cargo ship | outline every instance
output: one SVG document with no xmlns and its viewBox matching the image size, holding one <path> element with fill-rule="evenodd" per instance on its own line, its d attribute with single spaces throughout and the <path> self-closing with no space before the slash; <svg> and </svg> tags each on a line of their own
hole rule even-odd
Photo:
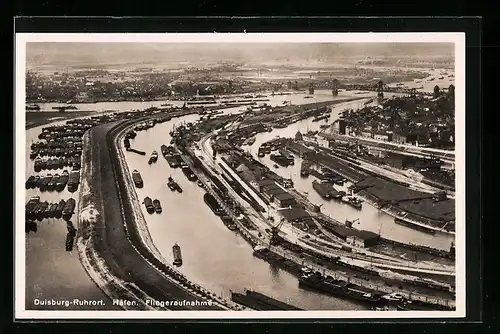
<svg viewBox="0 0 500 334">
<path fill-rule="evenodd" d="M 154 199 L 156 200 L 153 200 L 153 204 L 155 212 L 158 214 L 160 214 L 162 212 L 162 208 L 159 200 L 158 199 Z"/>
<path fill-rule="evenodd" d="M 73 170 L 69 175 L 67 186 L 68 191 L 73 192 L 74 192 L 78 189 L 80 177 L 80 172 L 77 170 Z"/>
<path fill-rule="evenodd" d="M 204 201 L 209 207 L 213 212 L 215 214 L 219 216 L 223 214 L 223 210 L 217 202 L 217 201 L 211 194 L 207 193 L 205 193 L 204 197 Z"/>
<path fill-rule="evenodd" d="M 181 266 L 183 262 L 182 259 L 181 249 L 179 245 L 176 242 L 172 248 L 174 261 L 173 260 L 173 264 L 176 266 Z"/>
<path fill-rule="evenodd" d="M 76 205 L 75 201 L 72 197 L 65 202 L 65 203 L 64 207 L 62 211 L 62 218 L 67 221 L 71 219 L 72 215 L 74 214 L 74 210 Z"/>
<path fill-rule="evenodd" d="M 186 176 L 188 179 L 188 180 L 193 182 L 197 181 L 197 178 L 193 171 L 188 167 L 186 166 L 184 167 L 182 167 L 182 171 Z"/>
<path fill-rule="evenodd" d="M 145 197 L 144 202 L 144 204 L 148 213 L 151 214 L 153 214 L 155 211 L 155 209 L 151 198 L 149 197 Z"/>
<path fill-rule="evenodd" d="M 428 228 L 425 226 L 412 223 L 403 219 L 397 218 L 395 218 L 394 221 L 397 224 L 416 230 L 426 233 L 433 234 L 435 234 L 436 231 L 430 228 Z"/>
<path fill-rule="evenodd" d="M 60 192 L 63 191 L 67 184 L 69 180 L 69 172 L 65 170 L 66 171 L 63 171 L 61 175 L 58 179 L 55 186 L 56 191 Z"/>
<path fill-rule="evenodd" d="M 379 304 L 382 302 L 381 295 L 367 289 L 355 286 L 349 283 L 331 278 L 332 277 L 324 277 L 319 273 L 311 273 L 302 275 L 299 279 L 299 288 L 306 288 L 325 293 L 334 296 L 342 297 L 372 304 Z"/>
<path fill-rule="evenodd" d="M 140 174 L 137 170 L 134 170 L 132 173 L 132 178 L 134 183 L 137 188 L 142 188 L 144 184 L 143 185 L 143 180 Z"/>
<path fill-rule="evenodd" d="M 317 180 L 314 180 L 312 183 L 313 188 L 323 199 L 328 200 L 332 198 L 331 195 L 331 185 L 327 183 L 318 182 Z"/>
</svg>

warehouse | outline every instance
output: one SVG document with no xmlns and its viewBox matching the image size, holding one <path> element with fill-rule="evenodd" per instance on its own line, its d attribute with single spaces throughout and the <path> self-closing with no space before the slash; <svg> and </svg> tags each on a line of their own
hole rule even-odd
<svg viewBox="0 0 500 334">
<path fill-rule="evenodd" d="M 367 231 L 348 228 L 344 226 L 336 225 L 330 225 L 325 227 L 328 231 L 355 247 L 362 248 L 371 247 L 377 245 L 380 239 L 379 235 L 375 233 Z"/>
</svg>

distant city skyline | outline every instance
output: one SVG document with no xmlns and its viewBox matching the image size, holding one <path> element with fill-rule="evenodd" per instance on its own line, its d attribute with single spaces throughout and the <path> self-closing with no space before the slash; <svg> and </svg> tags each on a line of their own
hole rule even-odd
<svg viewBox="0 0 500 334">
<path fill-rule="evenodd" d="M 342 63 L 346 62 L 351 63 L 355 61 L 370 58 L 398 58 L 415 61 L 436 59 L 454 61 L 454 43 L 287 43 L 281 44 L 259 43 L 206 43 L 202 44 L 186 43 L 74 43 L 59 42 L 37 43 L 30 42 L 26 44 L 26 65 L 28 69 L 41 69 L 55 67 L 82 68 L 102 68 L 119 66 L 130 67 L 139 67 L 156 66 L 168 68 L 174 67 L 197 66 L 218 63 L 224 61 L 256 64 L 269 62 L 292 63 L 301 64 L 301 61 Z"/>
</svg>

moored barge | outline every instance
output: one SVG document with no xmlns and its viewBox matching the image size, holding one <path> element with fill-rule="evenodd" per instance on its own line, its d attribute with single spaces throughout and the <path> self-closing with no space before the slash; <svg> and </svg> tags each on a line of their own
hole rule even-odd
<svg viewBox="0 0 500 334">
<path fill-rule="evenodd" d="M 80 174 L 79 170 L 72 170 L 69 174 L 67 185 L 67 187 L 68 191 L 72 192 L 72 193 L 76 191 L 78 188 L 80 180 Z"/>
<path fill-rule="evenodd" d="M 132 174 L 132 178 L 134 183 L 137 188 L 142 188 L 144 185 L 143 180 L 140 173 L 136 170 L 133 170 Z"/>
<path fill-rule="evenodd" d="M 144 204 L 148 213 L 151 214 L 152 214 L 156 211 L 155 210 L 152 199 L 149 197 L 145 197 L 144 202 Z"/>
<path fill-rule="evenodd" d="M 394 219 L 394 220 L 396 224 L 402 225 L 410 228 L 416 230 L 426 233 L 433 234 L 435 234 L 436 231 L 434 230 L 421 225 L 414 224 L 410 222 L 403 219 L 397 218 Z"/>
<path fill-rule="evenodd" d="M 65 203 L 64 207 L 62 211 L 62 218 L 67 221 L 71 219 L 71 218 L 74 213 L 74 211 L 76 204 L 75 200 L 73 198 L 69 198 Z"/>
<path fill-rule="evenodd" d="M 217 200 L 209 193 L 205 193 L 204 196 L 204 201 L 209 207 L 213 212 L 214 214 L 219 216 L 222 215 L 223 211 L 223 210 L 217 202 Z"/>
</svg>

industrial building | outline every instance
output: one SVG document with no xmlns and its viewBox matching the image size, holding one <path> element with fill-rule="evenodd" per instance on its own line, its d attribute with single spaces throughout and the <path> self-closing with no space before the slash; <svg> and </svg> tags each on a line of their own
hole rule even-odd
<svg viewBox="0 0 500 334">
<path fill-rule="evenodd" d="M 378 244 L 380 237 L 378 234 L 368 231 L 354 229 L 339 225 L 330 225 L 325 227 L 329 232 L 342 239 L 348 243 L 355 247 L 361 248 L 365 248 L 374 246 Z"/>
</svg>

